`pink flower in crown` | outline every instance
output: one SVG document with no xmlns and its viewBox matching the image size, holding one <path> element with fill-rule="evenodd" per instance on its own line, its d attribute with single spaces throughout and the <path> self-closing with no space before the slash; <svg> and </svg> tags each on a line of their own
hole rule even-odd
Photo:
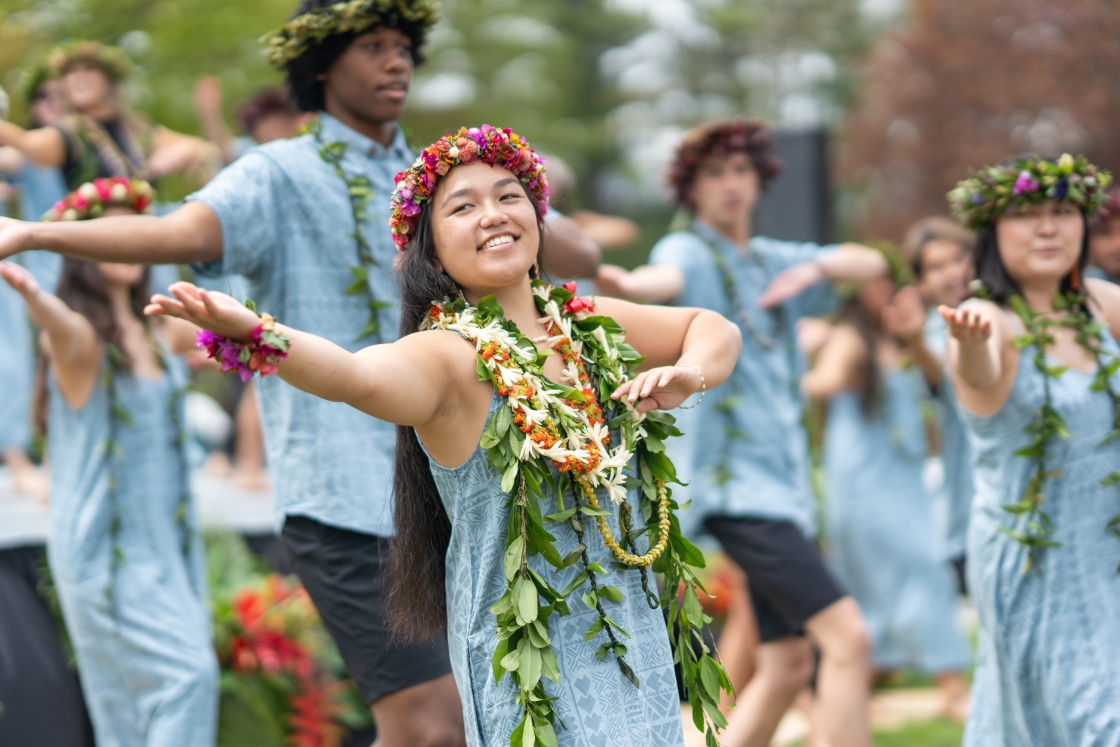
<svg viewBox="0 0 1120 747">
<path fill-rule="evenodd" d="M 1036 192 L 1039 188 L 1039 183 L 1033 177 L 1029 171 L 1025 170 L 1020 172 L 1013 188 L 1013 194 L 1018 195 L 1030 192 Z"/>
<path fill-rule="evenodd" d="M 94 182 L 95 189 L 98 196 L 103 202 L 108 202 L 111 198 L 112 184 L 109 180 L 103 179 L 99 179 Z"/>
</svg>

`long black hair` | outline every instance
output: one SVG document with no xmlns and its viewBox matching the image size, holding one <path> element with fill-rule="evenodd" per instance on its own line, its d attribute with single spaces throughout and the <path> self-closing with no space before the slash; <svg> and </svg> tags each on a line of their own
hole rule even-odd
<svg viewBox="0 0 1120 747">
<path fill-rule="evenodd" d="M 394 473 L 394 536 L 391 541 L 389 593 L 387 597 L 392 633 L 397 640 L 414 642 L 428 640 L 446 629 L 445 558 L 451 535 L 451 525 L 432 475 L 429 462 L 413 427 L 398 425 Z M 436 250 L 431 221 L 431 199 L 422 208 L 412 239 L 397 268 L 401 310 L 400 337 L 417 332 L 433 301 L 457 296 L 461 291 L 460 285 L 436 266 Z M 538 261 L 542 258 L 544 245 L 543 225 L 538 221 Z M 537 207 L 533 196 L 522 182 L 527 199 Z"/>
<path fill-rule="evenodd" d="M 123 343 L 123 333 L 116 319 L 105 279 L 97 263 L 68 257 L 63 260 L 61 273 L 55 295 L 71 309 L 85 317 L 90 323 L 100 341 L 118 349 L 124 357 L 129 369 L 133 362 L 129 358 L 127 350 Z M 47 427 L 46 406 L 46 379 L 49 368 L 48 356 L 40 355 L 36 380 L 34 403 L 35 424 L 40 434 L 45 435 Z M 150 297 L 149 286 L 150 268 L 145 266 L 139 279 L 129 289 L 129 307 L 134 316 L 147 323 L 143 310 Z"/>
</svg>

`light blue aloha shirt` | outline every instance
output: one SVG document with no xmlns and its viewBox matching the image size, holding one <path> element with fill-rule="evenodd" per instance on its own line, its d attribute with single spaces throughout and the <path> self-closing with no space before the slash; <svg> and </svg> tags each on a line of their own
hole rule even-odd
<svg viewBox="0 0 1120 747">
<path fill-rule="evenodd" d="M 354 281 L 350 271 L 359 261 L 353 233 L 354 225 L 346 184 L 319 155 L 319 144 L 311 134 L 251 149 L 190 198 L 214 209 L 221 222 L 224 248 L 222 260 L 193 266 L 200 275 L 244 275 L 257 308 L 300 330 L 321 336 L 351 351 L 396 339 L 399 322 L 398 289 L 390 268 L 397 253 L 387 226 L 394 175 L 410 166 L 414 157 L 400 129 L 387 149 L 320 111 L 322 141 L 347 143 L 341 167 L 351 176 L 364 175 L 370 180 L 374 194 L 367 205 L 364 231 L 378 266 L 370 269 L 368 282 L 376 298 L 395 304 L 380 312 L 381 334 L 358 339 L 369 317 L 366 294 L 345 295 L 343 291 Z M 396 428 L 342 403 L 330 402 L 298 390 L 273 376 L 258 382 L 266 445 L 279 517 L 302 515 L 332 526 L 382 536 L 392 535 L 392 472 Z"/>
<path fill-rule="evenodd" d="M 679 501 L 692 500 L 692 506 L 682 513 L 682 531 L 696 533 L 704 519 L 715 515 L 790 521 L 809 536 L 815 533 L 815 509 L 810 485 L 807 440 L 801 421 L 803 405 L 798 386 L 805 365 L 796 345 L 795 328 L 798 319 L 834 311 L 837 301 L 830 282 L 822 282 L 782 304 L 784 321 L 776 333 L 773 315 L 762 310 L 756 302 L 775 275 L 801 262 L 822 259 L 837 248 L 758 237 L 750 239 L 748 255 L 741 254 L 735 245 L 698 220 L 689 231 L 671 232 L 653 247 L 649 264 L 674 266 L 684 274 L 685 286 L 673 305 L 710 309 L 739 324 L 709 246 L 715 246 L 731 269 L 740 298 L 747 307 L 754 328 L 762 338 L 777 338 L 767 350 L 744 329 L 742 350 L 733 373 L 726 383 L 714 390 L 695 409 L 674 411 L 685 438 L 676 439 L 671 454 L 681 475 L 691 484 L 674 490 Z"/>
</svg>

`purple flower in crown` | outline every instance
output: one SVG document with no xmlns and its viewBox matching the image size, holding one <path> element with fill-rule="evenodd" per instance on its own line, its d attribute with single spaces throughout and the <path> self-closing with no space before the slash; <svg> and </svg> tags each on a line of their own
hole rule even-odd
<svg viewBox="0 0 1120 747">
<path fill-rule="evenodd" d="M 1022 170 L 1018 176 L 1013 189 L 1013 195 L 1019 195 L 1036 191 L 1040 188 L 1038 183 L 1028 170 Z"/>
<path fill-rule="evenodd" d="M 1053 192 L 1053 199 L 1060 200 L 1064 198 L 1068 191 L 1068 187 L 1069 183 L 1067 177 L 1061 177 L 1055 186 Z"/>
<path fill-rule="evenodd" d="M 983 196 L 979 193 L 973 193 L 970 198 L 971 203 L 978 206 L 983 204 L 985 200 Z"/>
</svg>

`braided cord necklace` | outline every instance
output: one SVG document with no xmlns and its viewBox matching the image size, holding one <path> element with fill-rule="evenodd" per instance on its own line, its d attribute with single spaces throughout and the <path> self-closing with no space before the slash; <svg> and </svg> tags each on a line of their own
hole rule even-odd
<svg viewBox="0 0 1120 747">
<path fill-rule="evenodd" d="M 764 350 L 770 350 L 784 333 L 785 327 L 784 313 L 780 305 L 768 311 L 773 320 L 773 335 L 768 337 L 758 331 L 738 290 L 731 268 L 716 243 L 700 236 L 709 249 L 715 266 L 720 275 L 724 290 L 739 326 Z M 751 257 L 760 266 L 765 274 L 767 270 L 764 260 L 756 252 L 752 252 Z"/>
<path fill-rule="evenodd" d="M 1018 349 L 1034 346 L 1032 362 L 1043 378 L 1043 403 L 1023 431 L 1030 437 L 1029 443 L 1014 454 L 1031 460 L 1033 468 L 1019 502 L 1002 506 L 1013 517 L 1022 517 L 1026 527 L 1020 529 L 1005 527 L 1001 530 L 1025 548 L 1027 555 L 1024 572 L 1034 569 L 1041 574 L 1040 556 L 1041 550 L 1062 546 L 1053 537 L 1055 529 L 1053 520 L 1043 507 L 1044 499 L 1043 488 L 1048 480 L 1061 477 L 1061 469 L 1052 465 L 1050 449 L 1056 439 L 1069 439 L 1070 434 L 1063 417 L 1053 404 L 1051 386 L 1070 367 L 1050 362 L 1046 355 L 1046 347 L 1055 343 L 1052 328 L 1063 326 L 1074 329 L 1076 342 L 1092 356 L 1097 365 L 1090 391 L 1106 393 L 1112 408 L 1111 429 L 1101 442 L 1101 447 L 1120 438 L 1120 394 L 1113 385 L 1112 378 L 1120 369 L 1120 357 L 1102 348 L 1103 325 L 1091 317 L 1088 308 L 1089 295 L 1072 291 L 1060 293 L 1054 300 L 1055 310 L 1064 313 L 1060 319 L 1052 319 L 1044 312 L 1034 311 L 1019 294 L 1010 298 L 1010 306 L 1025 327 L 1026 333 L 1015 338 L 1014 345 Z M 1120 513 L 1108 522 L 1106 529 L 1120 540 Z M 1100 479 L 1102 485 L 1120 484 L 1120 468 Z"/>
<path fill-rule="evenodd" d="M 332 166 L 335 173 L 346 185 L 354 227 L 350 235 L 354 240 L 357 252 L 358 264 L 350 268 L 353 282 L 342 291 L 346 295 L 364 294 L 367 298 L 368 317 L 367 322 L 357 339 L 362 339 L 371 335 L 377 335 L 377 339 L 381 340 L 381 324 L 378 311 L 390 307 L 394 304 L 376 298 L 369 284 L 369 268 L 378 266 L 364 231 L 364 223 L 369 217 L 365 210 L 374 192 L 369 178 L 362 175 L 350 175 L 342 168 L 342 162 L 349 145 L 343 141 L 324 142 L 321 136 L 321 122 L 316 119 L 309 126 L 309 130 L 319 145 L 318 153 L 321 159 Z"/>
</svg>

